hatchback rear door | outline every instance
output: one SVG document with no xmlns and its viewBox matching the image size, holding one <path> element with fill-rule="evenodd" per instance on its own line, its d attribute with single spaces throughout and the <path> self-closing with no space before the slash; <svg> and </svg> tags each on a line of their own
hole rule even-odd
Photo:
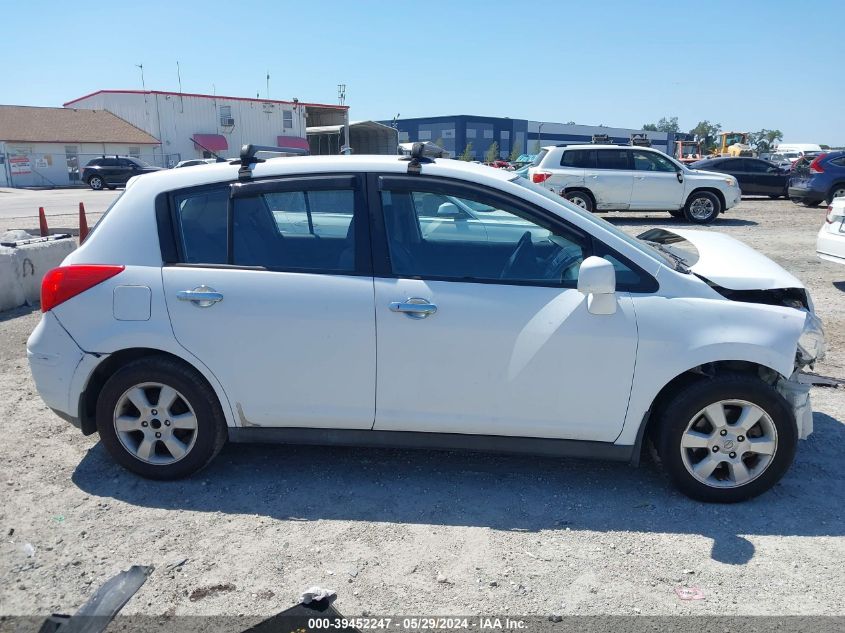
<svg viewBox="0 0 845 633">
<path fill-rule="evenodd" d="M 224 388 L 240 426 L 266 426 L 370 429 L 374 421 L 375 375 L 375 324 L 368 228 L 360 178 L 354 174 L 292 178 L 198 188 L 173 193 L 169 198 L 175 232 L 175 252 L 162 270 L 167 305 L 176 339 L 215 374 Z"/>
</svg>

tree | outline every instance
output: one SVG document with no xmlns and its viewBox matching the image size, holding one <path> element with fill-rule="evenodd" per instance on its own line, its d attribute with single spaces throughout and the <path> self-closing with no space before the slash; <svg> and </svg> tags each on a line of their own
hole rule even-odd
<svg viewBox="0 0 845 633">
<path fill-rule="evenodd" d="M 535 140 L 535 141 L 532 147 L 532 154 L 539 154 L 541 149 L 540 142 L 539 140 Z"/>
<path fill-rule="evenodd" d="M 443 149 L 445 149 L 444 144 L 443 146 L 443 141 L 442 137 L 438 137 L 434 142 L 434 144 Z"/>
<path fill-rule="evenodd" d="M 485 154 L 485 162 L 489 163 L 499 159 L 499 147 L 498 142 L 494 141 L 488 148 Z"/>
<path fill-rule="evenodd" d="M 712 149 L 716 144 L 716 138 L 721 130 L 721 124 L 711 124 L 707 119 L 698 123 L 689 133 L 693 135 L 694 139 L 701 142 L 704 150 Z"/>
<path fill-rule="evenodd" d="M 662 117 L 656 124 L 650 123 L 643 125 L 641 129 L 644 131 L 655 131 L 676 133 L 680 129 L 678 121 L 678 117 L 672 117 L 670 118 Z"/>
<path fill-rule="evenodd" d="M 509 160 L 512 162 L 516 161 L 522 153 L 522 145 L 520 141 L 515 141 L 509 155 Z"/>
<path fill-rule="evenodd" d="M 663 117 L 658 121 L 657 126 L 657 131 L 671 133 L 677 133 L 680 129 L 677 116 L 668 119 Z"/>
<path fill-rule="evenodd" d="M 575 121 L 569 121 L 564 125 L 577 125 Z"/>
<path fill-rule="evenodd" d="M 460 155 L 459 160 L 468 162 L 474 160 L 474 153 L 472 147 L 472 142 L 468 142 L 462 154 Z"/>
<path fill-rule="evenodd" d="M 764 152 L 768 152 L 772 150 L 776 141 L 782 141 L 783 137 L 783 133 L 779 130 L 773 130 L 763 129 L 759 131 L 749 134 L 749 142 L 758 153 Z"/>
</svg>

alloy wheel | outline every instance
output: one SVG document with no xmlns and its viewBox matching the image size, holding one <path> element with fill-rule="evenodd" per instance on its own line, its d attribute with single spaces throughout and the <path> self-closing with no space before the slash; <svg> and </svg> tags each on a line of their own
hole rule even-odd
<svg viewBox="0 0 845 633">
<path fill-rule="evenodd" d="M 713 215 L 715 207 L 711 199 L 704 197 L 700 197 L 693 200 L 690 205 L 690 214 L 697 220 L 707 220 Z"/>
<path fill-rule="evenodd" d="M 831 196 L 831 198 L 845 197 L 845 188 L 841 187 L 834 190 Z"/>
<path fill-rule="evenodd" d="M 99 190 L 103 188 L 103 182 L 101 178 L 97 177 L 92 177 L 89 182 L 90 186 L 95 190 Z"/>
<path fill-rule="evenodd" d="M 771 417 L 759 406 L 743 400 L 722 400 L 709 405 L 693 416 L 681 437 L 680 448 L 683 463 L 687 470 L 696 480 L 710 487 L 723 488 L 734 488 L 745 485 L 762 475 L 772 462 L 778 446 L 777 430 Z"/>
<path fill-rule="evenodd" d="M 587 209 L 588 207 L 587 203 L 585 199 L 579 196 L 575 196 L 570 198 L 570 202 L 583 209 Z"/>
<path fill-rule="evenodd" d="M 157 465 L 168 465 L 183 459 L 192 449 L 196 441 L 198 425 L 195 413 L 189 402 L 180 392 L 163 383 L 147 382 L 130 387 L 119 399 L 114 411 L 113 421 L 117 437 L 124 449 L 140 461 Z"/>
</svg>

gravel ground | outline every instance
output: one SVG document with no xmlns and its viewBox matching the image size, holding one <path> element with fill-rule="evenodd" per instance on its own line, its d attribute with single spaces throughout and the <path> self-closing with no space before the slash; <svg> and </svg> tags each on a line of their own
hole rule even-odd
<svg viewBox="0 0 845 633">
<path fill-rule="evenodd" d="M 638 469 L 616 464 L 452 453 L 230 445 L 201 476 L 181 482 L 152 482 L 136 478 L 114 465 L 94 436 L 86 438 L 48 411 L 35 392 L 26 363 L 24 342 L 40 316 L 29 309 L 0 314 L 0 506 L 0 614 L 72 613 L 105 579 L 134 563 L 155 564 L 155 573 L 123 610 L 128 614 L 273 614 L 294 603 L 300 591 L 313 584 L 336 589 L 343 614 L 720 614 L 845 614 L 841 564 L 845 557 L 845 482 L 840 465 L 845 444 L 845 390 L 813 389 L 816 433 L 800 446 L 794 467 L 774 490 L 754 501 L 732 506 L 699 505 L 674 492 L 661 472 L 648 462 Z M 831 349 L 819 372 L 845 379 L 845 268 L 816 260 L 813 243 L 824 214 L 782 201 L 748 199 L 713 226 L 766 253 L 808 283 L 827 328 Z M 614 214 L 609 218 L 634 234 L 657 224 L 676 224 L 665 215 Z M 681 602 L 674 592 L 681 586 L 699 586 L 706 599 Z"/>
</svg>

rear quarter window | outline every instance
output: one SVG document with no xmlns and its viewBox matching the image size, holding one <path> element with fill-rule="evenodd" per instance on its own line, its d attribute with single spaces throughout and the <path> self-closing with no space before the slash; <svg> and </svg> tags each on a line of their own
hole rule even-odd
<svg viewBox="0 0 845 633">
<path fill-rule="evenodd" d="M 536 167 L 540 165 L 543 160 L 548 153 L 548 150 L 542 149 L 535 157 L 531 164 L 532 167 Z"/>
</svg>

